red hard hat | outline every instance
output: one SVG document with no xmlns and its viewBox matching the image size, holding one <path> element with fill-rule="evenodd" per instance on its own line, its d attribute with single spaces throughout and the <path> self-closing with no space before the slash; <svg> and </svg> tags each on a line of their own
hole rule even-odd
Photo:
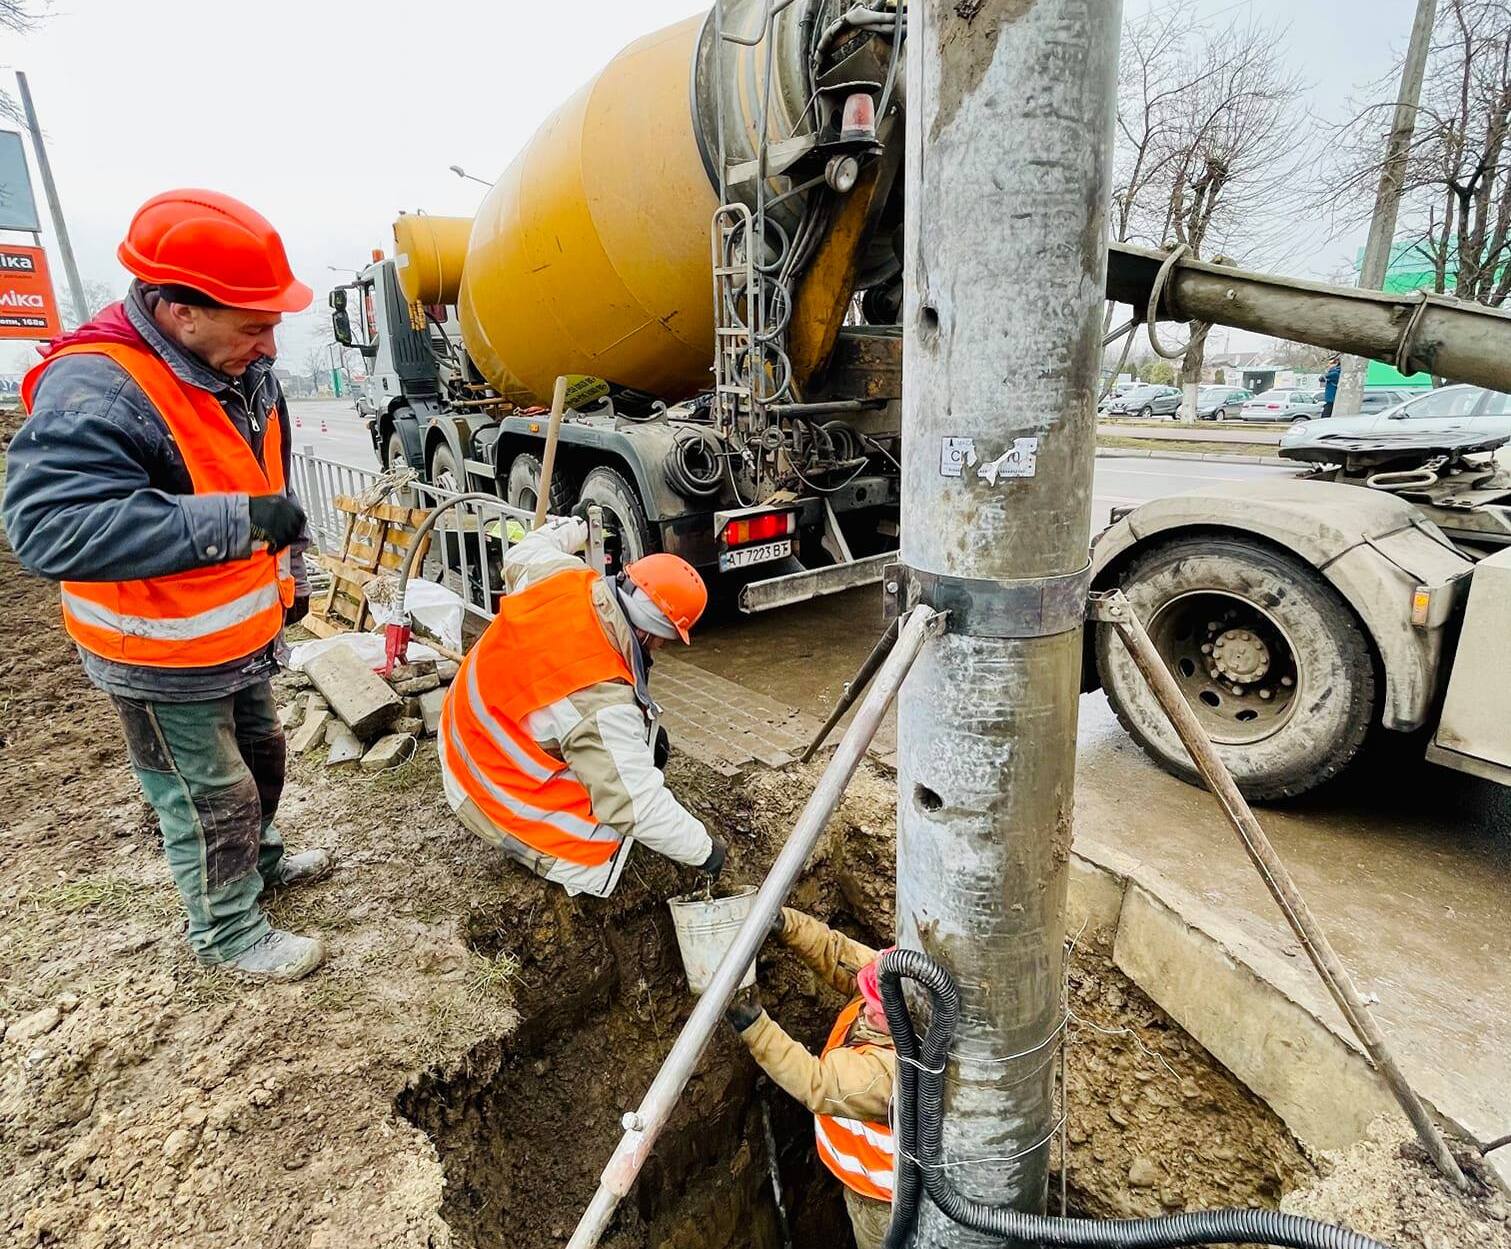
<svg viewBox="0 0 1511 1249">
<path fill-rule="evenodd" d="M 147 201 L 136 213 L 118 250 L 119 260 L 127 270 L 148 284 L 186 286 L 203 293 L 221 305 L 250 310 L 286 313 L 300 312 L 311 304 L 313 291 L 293 276 L 280 235 L 265 218 L 241 201 L 217 192 L 195 189 L 179 189 L 160 194 Z"/>
<path fill-rule="evenodd" d="M 668 553 L 656 553 L 642 558 L 628 565 L 625 571 L 630 581 L 644 592 L 673 625 L 684 643 L 690 642 L 690 631 L 705 610 L 708 599 L 707 588 L 696 570 L 684 559 Z"/>
</svg>

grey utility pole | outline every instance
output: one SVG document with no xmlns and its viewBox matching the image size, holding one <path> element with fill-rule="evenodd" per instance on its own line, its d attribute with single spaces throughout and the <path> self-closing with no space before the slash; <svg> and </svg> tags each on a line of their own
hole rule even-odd
<svg viewBox="0 0 1511 1249">
<path fill-rule="evenodd" d="M 1399 207 L 1436 12 L 1436 0 L 1418 0 L 1397 100 L 1358 283 L 1361 288 L 1380 289 L 1385 281 L 1398 219 Z M 1367 361 L 1359 357 L 1345 357 L 1333 414 L 1350 416 L 1360 410 Z"/>
<path fill-rule="evenodd" d="M 955 1185 L 970 1198 L 1042 1212 L 1055 1121 L 1053 1079 L 1061 1038 L 1064 919 L 1094 459 L 1094 401 L 1101 359 L 1108 197 L 1122 0 L 914 0 L 909 4 L 903 509 L 901 563 L 888 578 L 888 593 L 950 609 L 948 632 L 925 649 L 901 693 L 899 717 L 898 941 L 925 951 L 954 973 L 963 1007 L 946 1082 L 942 1150 Z M 956 1247 L 999 1243 L 955 1225 L 925 1201 L 913 1244 Z"/>
<path fill-rule="evenodd" d="M 16 77 L 27 124 L 31 134 L 34 152 L 50 211 L 56 240 L 69 286 L 76 318 L 81 325 L 89 319 L 90 313 L 73 252 L 60 202 L 48 159 L 41 129 L 33 103 L 25 73 L 17 70 Z"/>
</svg>

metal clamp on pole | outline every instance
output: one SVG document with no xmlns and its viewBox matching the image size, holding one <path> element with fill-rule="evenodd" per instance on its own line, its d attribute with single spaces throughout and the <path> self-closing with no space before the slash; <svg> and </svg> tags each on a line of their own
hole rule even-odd
<svg viewBox="0 0 1511 1249">
<path fill-rule="evenodd" d="M 949 615 L 949 632 L 992 638 L 1028 638 L 1054 636 L 1078 628 L 1084 619 L 1091 578 L 1090 560 L 1083 569 L 1067 575 L 1003 582 L 945 575 L 916 569 L 900 563 L 888 565 L 883 573 L 884 617 L 890 620 L 904 615 L 920 602 Z"/>
</svg>

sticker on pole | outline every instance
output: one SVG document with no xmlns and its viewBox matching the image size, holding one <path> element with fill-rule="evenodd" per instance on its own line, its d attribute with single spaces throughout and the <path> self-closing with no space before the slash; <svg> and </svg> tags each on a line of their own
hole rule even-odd
<svg viewBox="0 0 1511 1249">
<path fill-rule="evenodd" d="M 1016 438 L 1010 448 L 989 462 L 980 463 L 973 438 L 945 436 L 941 445 L 940 474 L 945 477 L 962 478 L 967 468 L 975 468 L 977 477 L 993 486 L 1004 479 L 1033 477 L 1036 473 L 1038 437 Z"/>
<path fill-rule="evenodd" d="M 981 464 L 977 470 L 977 477 L 993 486 L 1003 479 L 1033 477 L 1036 473 L 1038 437 L 1016 438 L 1012 447 L 994 460 Z"/>
<path fill-rule="evenodd" d="M 976 462 L 974 439 L 965 437 L 951 437 L 947 436 L 942 439 L 940 470 L 941 476 L 959 478 L 963 476 L 964 469 Z"/>
</svg>

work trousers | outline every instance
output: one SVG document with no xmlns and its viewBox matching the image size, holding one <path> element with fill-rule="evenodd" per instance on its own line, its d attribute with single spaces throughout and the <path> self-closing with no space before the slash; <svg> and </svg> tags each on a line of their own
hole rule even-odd
<svg viewBox="0 0 1511 1249">
<path fill-rule="evenodd" d="M 852 1227 L 857 1249 L 883 1249 L 891 1217 L 891 1204 L 863 1196 L 846 1187 L 844 1191 L 845 1203 Z"/>
<path fill-rule="evenodd" d="M 189 942 L 202 963 L 220 963 L 243 953 L 271 930 L 257 902 L 265 884 L 276 881 L 284 850 L 273 822 L 285 780 L 286 746 L 270 683 L 265 681 L 222 698 L 192 702 L 168 702 L 113 698 L 124 725 L 132 765 L 144 794 L 156 812 L 171 873 L 187 912 Z"/>
</svg>

